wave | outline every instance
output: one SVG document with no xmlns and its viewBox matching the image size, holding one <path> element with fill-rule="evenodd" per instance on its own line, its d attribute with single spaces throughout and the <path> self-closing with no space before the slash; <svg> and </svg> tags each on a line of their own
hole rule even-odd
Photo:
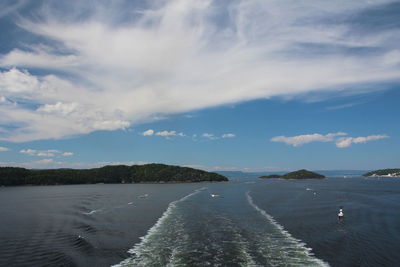
<svg viewBox="0 0 400 267">
<path fill-rule="evenodd" d="M 285 260 L 288 265 L 298 265 L 300 260 L 303 264 L 307 264 L 308 267 L 313 265 L 318 266 L 329 266 L 329 264 L 315 257 L 311 251 L 311 248 L 308 248 L 305 243 L 300 240 L 295 238 L 281 225 L 270 215 L 256 205 L 253 200 L 249 193 L 250 192 L 246 192 L 247 201 L 251 206 L 271 223 L 285 238 L 285 245 L 283 246 L 279 245 L 280 249 L 284 248 L 286 250 L 292 250 L 296 256 L 294 257 L 287 257 Z"/>
<path fill-rule="evenodd" d="M 100 212 L 103 210 L 101 209 L 94 209 L 96 210 L 92 210 L 88 212 L 82 212 L 82 214 L 89 215 L 91 215 L 95 213 Z"/>
<path fill-rule="evenodd" d="M 124 267 L 128 266 L 143 267 L 158 267 L 163 266 L 170 267 L 193 266 L 230 266 L 235 267 L 245 266 L 250 267 L 273 266 L 329 266 L 328 264 L 315 257 L 303 242 L 294 238 L 268 214 L 256 205 L 248 193 L 239 195 L 235 192 L 217 200 L 211 197 L 209 193 L 199 194 L 206 188 L 202 188 L 180 199 L 169 204 L 168 208 L 137 245 L 128 251 L 132 256 L 113 267 Z"/>
<path fill-rule="evenodd" d="M 176 201 L 170 203 L 167 209 L 158 220 L 154 226 L 149 230 L 145 236 L 140 238 L 141 242 L 137 244 L 131 249 L 128 252 L 134 256 L 125 260 L 120 263 L 112 266 L 114 267 L 131 266 L 143 267 L 156 266 L 171 266 L 170 262 L 176 258 L 176 249 L 170 248 L 174 244 L 169 244 L 169 246 L 165 246 L 167 242 L 152 242 L 155 240 L 163 241 L 171 235 L 162 231 L 163 225 L 169 224 L 168 220 L 172 219 L 172 215 L 177 207 L 177 204 L 186 200 L 192 196 L 206 189 L 205 187 L 198 189 L 182 198 Z M 179 233 L 175 232 L 172 236 L 179 236 Z M 165 264 L 165 258 L 169 259 L 167 264 Z M 164 257 L 169 253 L 170 257 Z M 152 254 L 151 252 L 156 252 L 156 254 Z M 180 230 L 176 227 L 176 231 Z"/>
</svg>

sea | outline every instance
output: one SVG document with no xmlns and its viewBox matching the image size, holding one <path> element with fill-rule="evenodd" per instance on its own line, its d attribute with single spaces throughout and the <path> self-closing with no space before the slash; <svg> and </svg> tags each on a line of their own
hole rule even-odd
<svg viewBox="0 0 400 267">
<path fill-rule="evenodd" d="M 296 181 L 275 179 L 263 180 L 257 179 L 257 175 L 232 174 L 229 182 L 215 183 L 151 184 L 112 184 L 4 187 L 0 188 L 0 266 L 141 266 L 145 267 L 202 266 L 361 266 L 400 266 L 400 178 L 365 178 L 354 176 L 333 177 L 321 180 L 300 180 Z M 339 222 L 337 215 L 339 208 L 343 208 L 345 219 Z"/>
</svg>

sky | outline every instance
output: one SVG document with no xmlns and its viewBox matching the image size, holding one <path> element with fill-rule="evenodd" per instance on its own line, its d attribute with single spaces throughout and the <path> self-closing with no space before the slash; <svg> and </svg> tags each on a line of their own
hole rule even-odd
<svg viewBox="0 0 400 267">
<path fill-rule="evenodd" d="M 90 168 L 113 164 L 144 164 L 153 162 L 193 167 L 207 170 L 278 171 L 306 168 L 316 170 L 349 169 L 368 170 L 400 166 L 400 104 L 400 1 L 386 0 L 360 1 L 238 0 L 226 1 L 196 0 L 102 1 L 2 0 L 0 8 L 0 166 L 17 166 L 29 168 Z"/>
</svg>

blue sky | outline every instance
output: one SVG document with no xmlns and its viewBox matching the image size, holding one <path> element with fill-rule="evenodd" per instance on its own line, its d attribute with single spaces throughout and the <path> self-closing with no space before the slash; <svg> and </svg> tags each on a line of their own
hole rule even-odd
<svg viewBox="0 0 400 267">
<path fill-rule="evenodd" d="M 131 1 L 85 1 L 70 3 L 58 1 L 20 1 L 1 1 L 0 11 L 0 165 L 5 166 L 19 166 L 31 168 L 87 168 L 113 164 L 138 164 L 154 162 L 190 166 L 211 170 L 276 171 L 304 168 L 313 169 L 375 169 L 399 166 L 400 62 L 400 2 L 384 0 L 374 1 L 244 1 L 142 1 L 138 4 Z"/>
</svg>

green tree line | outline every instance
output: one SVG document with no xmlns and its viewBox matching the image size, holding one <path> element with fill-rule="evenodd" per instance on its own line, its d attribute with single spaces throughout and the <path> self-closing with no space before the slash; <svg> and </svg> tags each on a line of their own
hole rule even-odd
<svg viewBox="0 0 400 267">
<path fill-rule="evenodd" d="M 0 167 L 0 186 L 30 185 L 50 185 L 73 184 L 115 183 L 146 183 L 179 182 L 225 181 L 229 181 L 226 177 L 219 174 L 191 168 L 161 164 L 148 164 L 144 165 L 136 165 L 128 166 L 124 165 L 110 166 L 105 166 L 100 168 L 86 169 L 58 169 L 36 170 L 13 167 Z"/>
</svg>

